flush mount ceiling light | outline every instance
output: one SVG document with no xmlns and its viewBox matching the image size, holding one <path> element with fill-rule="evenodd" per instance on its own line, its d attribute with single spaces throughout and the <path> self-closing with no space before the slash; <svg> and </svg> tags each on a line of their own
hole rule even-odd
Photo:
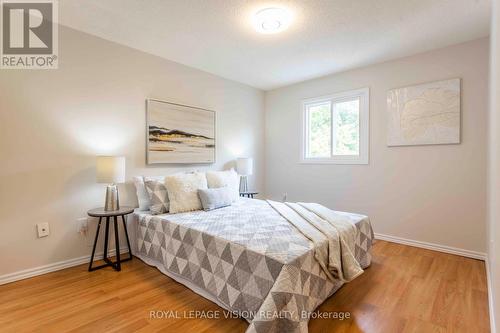
<svg viewBox="0 0 500 333">
<path fill-rule="evenodd" d="M 256 30 L 257 31 L 264 34 L 272 34 L 280 32 L 286 30 L 289 26 L 291 22 L 292 18 L 291 12 L 286 9 L 282 8 L 267 8 L 259 11 L 255 14 L 253 20 L 253 24 Z"/>
</svg>

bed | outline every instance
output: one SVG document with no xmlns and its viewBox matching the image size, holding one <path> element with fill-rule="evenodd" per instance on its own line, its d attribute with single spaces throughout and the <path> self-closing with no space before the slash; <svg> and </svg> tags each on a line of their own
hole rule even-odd
<svg viewBox="0 0 500 333">
<path fill-rule="evenodd" d="M 150 265 L 157 267 L 160 271 L 225 309 L 249 321 L 247 332 L 307 332 L 309 316 L 315 309 L 345 283 L 345 279 L 331 277 L 317 259 L 318 244 L 313 241 L 268 201 L 242 198 L 231 206 L 211 211 L 196 211 L 174 214 L 151 215 L 147 212 L 135 212 L 131 227 L 135 233 L 134 255 Z M 369 219 L 365 216 L 351 213 L 335 212 L 339 217 L 355 226 L 355 244 L 353 256 L 361 268 L 367 268 L 371 261 L 370 249 L 372 245 L 373 233 Z"/>
</svg>

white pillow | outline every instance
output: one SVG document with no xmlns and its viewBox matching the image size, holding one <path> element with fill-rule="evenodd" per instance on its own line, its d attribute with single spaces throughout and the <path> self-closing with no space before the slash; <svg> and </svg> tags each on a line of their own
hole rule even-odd
<svg viewBox="0 0 500 333">
<path fill-rule="evenodd" d="M 144 178 L 141 176 L 134 176 L 133 178 L 133 182 L 135 186 L 138 200 L 139 210 L 143 211 L 148 210 L 149 210 L 150 204 L 150 200 L 149 196 L 145 187 Z"/>
<path fill-rule="evenodd" d="M 239 199 L 239 177 L 234 168 L 226 171 L 207 171 L 206 175 L 208 186 L 209 188 L 213 188 L 228 187 L 230 191 L 233 203 Z"/>
<path fill-rule="evenodd" d="M 170 202 L 169 213 L 177 213 L 198 210 L 202 210 L 202 205 L 198 195 L 198 189 L 208 189 L 207 180 L 205 174 L 196 172 L 192 173 L 179 174 L 165 177 L 165 185 L 166 185 Z"/>
<path fill-rule="evenodd" d="M 164 176 L 155 176 L 151 177 L 137 176 L 133 176 L 133 182 L 135 186 L 138 200 L 139 210 L 144 211 L 150 210 L 151 203 L 149 195 L 145 186 L 145 181 L 154 180 L 164 182 Z"/>
</svg>

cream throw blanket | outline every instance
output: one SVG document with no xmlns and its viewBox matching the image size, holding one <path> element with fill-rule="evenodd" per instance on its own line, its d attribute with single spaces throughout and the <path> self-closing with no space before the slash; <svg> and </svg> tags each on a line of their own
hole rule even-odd
<svg viewBox="0 0 500 333">
<path fill-rule="evenodd" d="M 354 224 L 347 219 L 340 213 L 329 209 L 319 204 L 313 203 L 284 203 L 268 200 L 267 202 L 281 215 L 297 228 L 301 233 L 314 243 L 315 247 L 315 257 L 326 274 L 331 279 L 337 279 L 343 282 L 349 282 L 364 272 L 355 258 L 355 243 L 357 230 Z"/>
</svg>

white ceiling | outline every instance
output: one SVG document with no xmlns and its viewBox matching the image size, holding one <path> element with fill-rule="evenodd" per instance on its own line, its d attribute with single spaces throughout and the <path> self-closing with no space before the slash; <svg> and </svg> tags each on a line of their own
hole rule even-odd
<svg viewBox="0 0 500 333">
<path fill-rule="evenodd" d="M 483 37 L 489 34 L 490 0 L 302 0 L 276 1 L 220 0 L 59 0 L 59 21 L 64 25 L 177 62 L 262 89 L 267 90 L 331 73 L 400 57 Z M 278 4 L 290 8 L 296 17 L 289 29 L 279 34 L 265 35 L 256 33 L 250 23 L 250 16 L 260 9 Z"/>
</svg>

